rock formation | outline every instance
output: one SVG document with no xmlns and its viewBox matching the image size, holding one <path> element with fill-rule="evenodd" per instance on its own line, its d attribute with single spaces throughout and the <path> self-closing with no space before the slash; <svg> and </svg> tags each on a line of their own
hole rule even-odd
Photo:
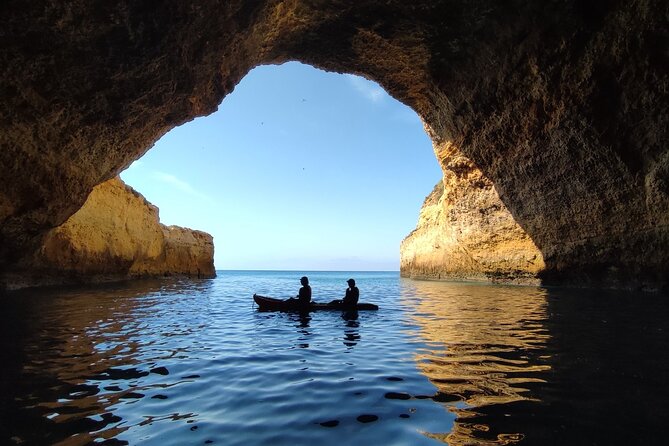
<svg viewBox="0 0 669 446">
<path fill-rule="evenodd" d="M 215 277 L 213 261 L 213 238 L 204 232 L 160 224 L 158 210 L 141 195 L 122 182 L 118 177 L 95 187 L 83 206 L 62 225 L 46 233 L 40 247 L 31 258 L 25 258 L 22 270 L 31 272 L 29 274 L 10 278 L 7 285 L 10 289 L 28 285 L 60 284 L 81 281 L 104 281 L 144 277 L 183 275 L 193 277 Z"/>
<path fill-rule="evenodd" d="M 436 147 L 445 147 L 473 164 L 490 183 L 503 204 L 541 253 L 545 266 L 538 276 L 547 283 L 572 283 L 655 288 L 667 285 L 669 265 L 669 4 L 663 0 L 640 0 L 635 2 L 558 0 L 549 2 L 477 0 L 404 1 L 218 0 L 143 2 L 58 2 L 50 0 L 23 2 L 9 0 L 1 5 L 0 48 L 0 178 L 0 267 L 5 274 L 19 273 L 26 256 L 31 256 L 45 234 L 77 212 L 94 186 L 112 178 L 146 151 L 157 138 L 175 126 L 214 110 L 242 77 L 255 65 L 297 60 L 328 70 L 360 74 L 379 82 L 392 95 L 419 113 Z"/>
<path fill-rule="evenodd" d="M 545 266 L 542 254 L 514 219 L 499 197 L 492 184 L 471 162 L 449 144 L 444 144 L 435 151 L 444 171 L 444 179 L 436 185 L 433 191 L 426 199 L 421 210 L 417 228 L 402 242 L 400 250 L 401 257 L 400 266 L 402 275 L 416 278 L 476 280 L 530 284 L 539 284 L 538 275 Z"/>
</svg>

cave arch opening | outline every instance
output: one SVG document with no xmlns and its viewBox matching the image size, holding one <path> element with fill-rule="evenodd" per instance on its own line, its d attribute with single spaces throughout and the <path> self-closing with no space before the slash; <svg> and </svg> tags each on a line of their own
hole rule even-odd
<svg viewBox="0 0 669 446">
<path fill-rule="evenodd" d="M 452 8 L 432 3 L 360 2 L 343 9 L 338 2 L 235 2 L 194 6 L 180 1 L 138 8 L 123 3 L 111 5 L 101 13 L 96 2 L 45 10 L 41 3 L 7 10 L 7 42 L 0 51 L 6 63 L 3 114 L 7 127 L 1 139 L 5 186 L 0 193 L 0 270 L 21 276 L 34 272 L 33 255 L 46 232 L 58 227 L 79 210 L 94 187 L 113 177 L 134 160 L 165 131 L 192 118 L 210 113 L 250 68 L 258 64 L 298 60 L 335 71 L 362 73 L 382 83 L 388 92 L 417 111 L 430 128 L 435 146 L 449 141 L 491 181 L 514 218 L 546 255 L 546 283 L 594 283 L 666 289 L 669 212 L 666 141 L 668 126 L 661 93 L 668 83 L 664 60 L 656 55 L 657 38 L 668 27 L 657 19 L 660 1 L 642 5 L 614 4 L 597 11 L 598 20 L 565 3 L 548 10 L 527 4 L 519 8 Z M 605 107 L 612 93 L 624 107 Z M 445 266 L 449 260 L 438 253 L 434 258 Z"/>
<path fill-rule="evenodd" d="M 261 65 L 250 71 L 221 103 L 218 111 L 175 128 L 166 134 L 142 157 L 121 174 L 122 179 L 159 208 L 162 222 L 206 231 L 214 236 L 216 269 L 395 270 L 399 269 L 399 242 L 414 229 L 421 204 L 442 175 L 421 120 L 413 110 L 392 98 L 377 84 L 357 76 L 326 72 L 298 62 L 290 62 L 280 65 Z"/>
</svg>

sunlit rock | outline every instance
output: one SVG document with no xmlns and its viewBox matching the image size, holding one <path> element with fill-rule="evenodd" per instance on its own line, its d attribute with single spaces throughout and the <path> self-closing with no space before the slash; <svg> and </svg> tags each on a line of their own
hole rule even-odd
<svg viewBox="0 0 669 446">
<path fill-rule="evenodd" d="M 23 265 L 24 270 L 33 271 L 27 278 L 14 277 L 7 286 L 11 288 L 26 285 L 37 285 L 67 283 L 73 281 L 103 281 L 142 277 L 184 275 L 191 277 L 215 277 L 213 261 L 213 239 L 209 234 L 184 228 L 160 225 L 158 208 L 116 177 L 95 187 L 83 206 L 62 225 L 48 232 L 39 248 L 30 262 Z"/>
<path fill-rule="evenodd" d="M 538 277 L 545 283 L 658 289 L 669 284 L 669 186 L 668 150 L 669 132 L 669 3 L 663 0 L 627 2 L 444 0 L 339 2 L 210 0 L 191 2 L 168 0 L 158 4 L 139 2 L 11 2 L 4 6 L 0 62 L 0 179 L 0 267 L 4 274 L 17 272 L 47 232 L 63 223 L 83 205 L 92 188 L 119 173 L 171 128 L 213 111 L 248 71 L 257 65 L 297 60 L 323 69 L 359 74 L 379 82 L 391 95 L 414 109 L 422 118 L 436 147 L 451 142 L 491 183 L 504 206 L 542 254 L 544 266 Z M 483 272 L 497 264 L 514 271 L 517 254 L 499 244 Z M 478 200 L 471 201 L 471 213 L 463 209 L 468 200 L 444 201 L 472 216 Z M 441 254 L 435 250 L 424 263 L 443 271 L 451 267 L 434 263 Z M 454 217 L 444 209 L 442 227 L 453 227 Z M 519 258 L 540 265 L 522 252 Z"/>
<path fill-rule="evenodd" d="M 163 251 L 165 257 L 154 265 L 154 275 L 156 271 L 175 275 L 186 275 L 201 278 L 216 276 L 213 262 L 214 246 L 212 236 L 205 232 L 177 226 L 166 226 L 161 224 L 165 242 Z"/>
<path fill-rule="evenodd" d="M 466 158 L 451 143 L 445 143 L 435 149 L 444 173 L 443 181 L 439 182 L 423 204 L 416 229 L 403 240 L 400 249 L 401 260 L 400 267 L 402 276 L 418 278 L 480 280 L 529 284 L 539 284 L 538 274 L 545 268 L 542 254 L 518 224 L 499 197 L 492 183 Z"/>
</svg>

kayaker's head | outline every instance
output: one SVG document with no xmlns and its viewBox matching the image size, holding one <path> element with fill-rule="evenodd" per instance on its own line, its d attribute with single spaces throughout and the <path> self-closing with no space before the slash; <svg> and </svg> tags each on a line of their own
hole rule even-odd
<svg viewBox="0 0 669 446">
<path fill-rule="evenodd" d="M 308 277 L 304 276 L 302 277 L 301 277 L 300 281 L 302 285 L 308 285 L 309 282 Z"/>
<path fill-rule="evenodd" d="M 347 280 L 348 285 L 351 287 L 355 286 L 355 280 L 351 278 Z"/>
</svg>

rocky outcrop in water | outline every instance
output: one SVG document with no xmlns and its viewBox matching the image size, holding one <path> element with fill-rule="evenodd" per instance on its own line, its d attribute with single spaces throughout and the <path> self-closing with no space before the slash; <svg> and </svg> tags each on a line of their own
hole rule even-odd
<svg viewBox="0 0 669 446">
<path fill-rule="evenodd" d="M 171 128 L 212 111 L 253 66 L 297 60 L 325 69 L 360 74 L 379 82 L 389 93 L 419 113 L 436 147 L 450 147 L 474 165 L 494 188 L 504 206 L 541 253 L 545 266 L 538 276 L 544 282 L 651 288 L 666 287 L 669 278 L 669 4 L 662 0 L 580 2 L 576 0 L 546 2 L 481 0 L 313 2 L 304 0 L 160 2 L 58 2 L 48 0 L 31 2 L 3 2 L 0 55 L 0 179 L 0 266 L 4 274 L 19 273 L 24 259 L 37 249 L 44 234 L 63 223 L 81 207 L 93 187 L 117 175 Z"/>
<path fill-rule="evenodd" d="M 46 233 L 41 246 L 31 258 L 25 258 L 21 270 L 30 271 L 30 275 L 12 276 L 6 285 L 11 288 L 34 285 L 58 284 L 83 281 L 94 282 L 144 277 L 166 276 L 215 277 L 213 259 L 214 248 L 212 236 L 203 232 L 160 224 L 158 208 L 116 177 L 95 187 L 82 208 L 70 217 L 65 223 Z"/>
<path fill-rule="evenodd" d="M 475 280 L 532 284 L 539 283 L 538 275 L 545 267 L 542 254 L 529 237 L 515 221 L 495 190 L 492 183 L 464 156 L 447 143 L 435 150 L 444 170 L 444 179 L 436 185 L 433 191 L 426 199 L 420 212 L 417 228 L 403 240 L 400 249 L 400 266 L 402 275 L 417 278 Z"/>
</svg>

